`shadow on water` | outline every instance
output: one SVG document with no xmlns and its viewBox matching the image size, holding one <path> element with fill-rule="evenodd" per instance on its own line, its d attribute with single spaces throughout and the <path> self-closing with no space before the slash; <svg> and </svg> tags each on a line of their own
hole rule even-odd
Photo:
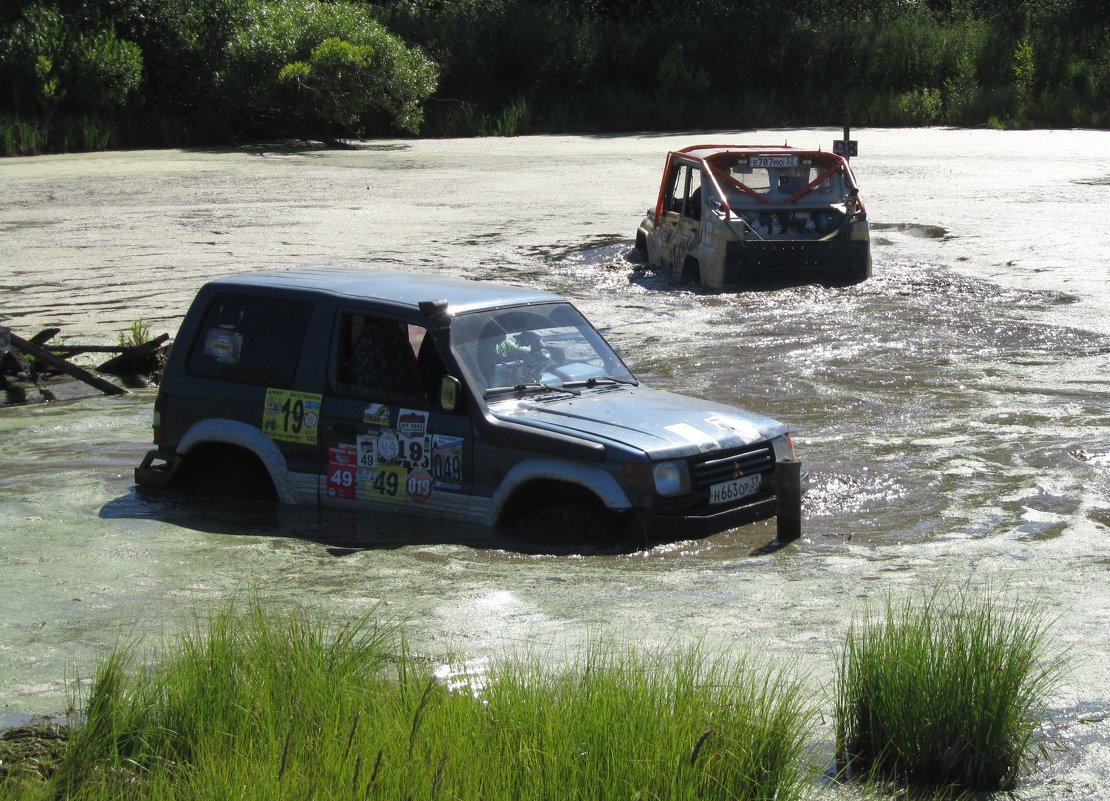
<svg viewBox="0 0 1110 801">
<path fill-rule="evenodd" d="M 616 529 L 610 537 L 598 541 L 569 531 L 554 535 L 524 534 L 473 523 L 422 518 L 388 511 L 372 514 L 316 507 L 292 506 L 271 502 L 226 499 L 181 499 L 159 490 L 131 488 L 129 492 L 106 503 L 100 510 L 101 519 L 134 519 L 153 520 L 205 534 L 304 540 L 322 545 L 330 556 L 341 557 L 372 550 L 395 550 L 416 546 L 452 546 L 516 556 L 554 557 L 595 556 L 623 556 L 660 549 L 664 552 L 680 543 L 689 546 L 709 539 L 709 535 L 692 537 L 686 532 L 669 537 L 658 533 L 646 538 Z M 741 546 L 749 558 L 772 555 L 791 543 L 773 539 L 763 544 Z"/>
<path fill-rule="evenodd" d="M 570 530 L 556 537 L 528 536 L 475 523 L 430 519 L 389 512 L 371 514 L 315 507 L 292 506 L 269 502 L 225 499 L 181 499 L 160 491 L 132 487 L 128 494 L 109 501 L 99 510 L 101 519 L 137 519 L 154 520 L 194 531 L 219 535 L 241 535 L 305 540 L 323 545 L 331 556 L 341 557 L 368 550 L 393 550 L 414 546 L 453 546 L 527 556 L 602 556 L 630 554 L 674 541 L 657 537 L 647 541 L 616 531 L 605 540 L 587 539 Z"/>
</svg>

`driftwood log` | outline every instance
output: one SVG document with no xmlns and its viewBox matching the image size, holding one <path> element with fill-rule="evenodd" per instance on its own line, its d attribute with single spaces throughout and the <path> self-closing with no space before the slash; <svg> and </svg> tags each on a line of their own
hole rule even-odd
<svg viewBox="0 0 1110 801">
<path fill-rule="evenodd" d="M 168 333 L 138 345 L 103 346 L 95 345 L 47 345 L 48 341 L 60 332 L 58 328 L 45 329 L 29 339 L 23 339 L 5 327 L 0 327 L 0 356 L 4 368 L 0 373 L 0 386 L 6 386 L 5 374 L 25 376 L 32 382 L 44 400 L 55 400 L 56 396 L 42 380 L 44 374 L 65 374 L 102 392 L 113 395 L 126 394 L 127 389 L 103 378 L 90 370 L 75 364 L 70 360 L 75 356 L 85 354 L 111 354 L 111 358 L 99 365 L 95 371 L 137 380 L 137 376 L 148 376 L 160 370 L 169 338 Z M 23 399 L 14 387 L 7 387 L 10 401 Z M 26 357 L 33 357 L 35 362 L 30 364 Z"/>
<path fill-rule="evenodd" d="M 11 343 L 13 347 L 24 355 L 30 355 L 59 371 L 79 380 L 107 394 L 127 394 L 126 389 L 101 378 L 88 370 L 57 356 L 45 347 L 23 339 L 11 333 Z"/>
</svg>

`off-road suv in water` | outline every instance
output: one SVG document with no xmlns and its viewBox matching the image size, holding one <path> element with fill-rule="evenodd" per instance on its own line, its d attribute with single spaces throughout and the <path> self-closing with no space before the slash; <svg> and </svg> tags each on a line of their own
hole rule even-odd
<svg viewBox="0 0 1110 801">
<path fill-rule="evenodd" d="M 846 158 L 836 153 L 779 146 L 735 145 L 694 145 L 668 154 L 656 202 L 638 228 L 635 244 L 652 267 L 713 288 L 807 284 L 841 285 L 860 282 L 871 276 L 869 225 L 853 172 Z"/>
<path fill-rule="evenodd" d="M 644 387 L 575 307 L 557 295 L 509 286 L 424 275 L 322 268 L 259 272 L 215 280 L 202 287 L 184 319 L 164 371 L 152 418 L 155 444 L 135 473 L 141 487 L 208 486 L 281 501 L 374 512 L 390 510 L 525 528 L 603 533 L 624 520 L 646 535 L 677 534 L 694 525 L 703 533 L 773 516 L 778 512 L 776 482 L 791 481 L 782 497 L 799 497 L 797 460 L 785 425 L 749 411 Z"/>
</svg>

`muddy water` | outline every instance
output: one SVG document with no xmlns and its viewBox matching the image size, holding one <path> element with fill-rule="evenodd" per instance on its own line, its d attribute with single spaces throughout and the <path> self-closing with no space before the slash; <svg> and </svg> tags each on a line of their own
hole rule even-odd
<svg viewBox="0 0 1110 801">
<path fill-rule="evenodd" d="M 746 406 L 789 421 L 812 478 L 802 541 L 768 554 L 773 525 L 763 524 L 628 555 L 532 555 L 484 530 L 372 520 L 288 509 L 202 510 L 140 500 L 130 472 L 148 446 L 152 392 L 0 410 L 0 711 L 57 713 L 66 704 L 66 682 L 89 675 L 99 654 L 137 636 L 151 644 L 215 601 L 252 592 L 276 607 L 299 603 L 348 616 L 381 604 L 388 615 L 406 621 L 416 648 L 466 664 L 510 649 L 572 651 L 588 640 L 611 639 L 654 645 L 698 639 L 792 663 L 822 691 L 833 677 L 836 653 L 852 615 L 885 598 L 941 586 L 992 587 L 1059 617 L 1058 642 L 1077 648 L 1077 663 L 1052 702 L 1058 737 L 1080 746 L 1043 764 L 1019 794 L 1027 799 L 1110 795 L 1110 723 L 1095 722 L 1110 705 L 1110 271 L 1110 227 L 1104 222 L 1110 169 L 1110 132 L 861 131 L 857 173 L 873 224 L 875 278 L 851 289 L 800 288 L 758 293 L 704 293 L 625 262 L 637 221 L 653 200 L 663 153 L 702 138 L 830 145 L 834 130 L 692 135 L 372 143 L 343 153 L 275 146 L 220 152 L 127 153 L 0 160 L 0 316 L 20 334 L 59 324 L 74 340 L 111 340 L 136 318 L 172 334 L 197 285 L 212 276 L 258 266 L 328 262 L 405 268 L 523 282 L 567 294 L 612 339 L 638 376 L 658 386 Z"/>
</svg>

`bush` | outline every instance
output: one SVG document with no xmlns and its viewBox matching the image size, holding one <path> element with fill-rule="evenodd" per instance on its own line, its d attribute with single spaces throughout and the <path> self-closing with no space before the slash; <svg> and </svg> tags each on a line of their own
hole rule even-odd
<svg viewBox="0 0 1110 801">
<path fill-rule="evenodd" d="M 70 55 L 69 69 L 73 91 L 74 107 L 98 111 L 110 111 L 125 107 L 138 92 L 142 81 L 143 69 L 142 53 L 135 43 L 117 38 L 113 28 L 92 34 L 78 33 L 73 51 Z"/>
<path fill-rule="evenodd" d="M 123 107 L 135 97 L 142 81 L 143 67 L 142 53 L 135 43 L 118 38 L 113 27 L 87 31 L 76 27 L 54 6 L 36 4 L 27 8 L 13 26 L 0 51 L 7 73 L 12 76 L 15 109 L 27 112 L 36 111 L 47 116 L 61 109 L 97 111 L 112 111 Z"/>
<path fill-rule="evenodd" d="M 423 119 L 423 102 L 436 90 L 437 68 L 420 50 L 410 49 L 373 19 L 367 7 L 344 2 L 328 3 L 311 0 L 287 0 L 281 3 L 259 2 L 252 7 L 245 25 L 233 35 L 228 45 L 227 66 L 219 81 L 229 110 L 244 126 L 312 126 L 324 133 L 338 128 L 357 133 L 375 115 L 384 112 L 397 127 L 416 132 Z"/>
<path fill-rule="evenodd" d="M 0 51 L 0 59 L 5 71 L 12 79 L 12 98 L 15 110 L 25 112 L 36 112 L 48 115 L 57 109 L 67 93 L 64 81 L 67 52 L 68 27 L 59 11 L 52 7 L 37 4 L 28 8 L 13 25 Z"/>
</svg>

